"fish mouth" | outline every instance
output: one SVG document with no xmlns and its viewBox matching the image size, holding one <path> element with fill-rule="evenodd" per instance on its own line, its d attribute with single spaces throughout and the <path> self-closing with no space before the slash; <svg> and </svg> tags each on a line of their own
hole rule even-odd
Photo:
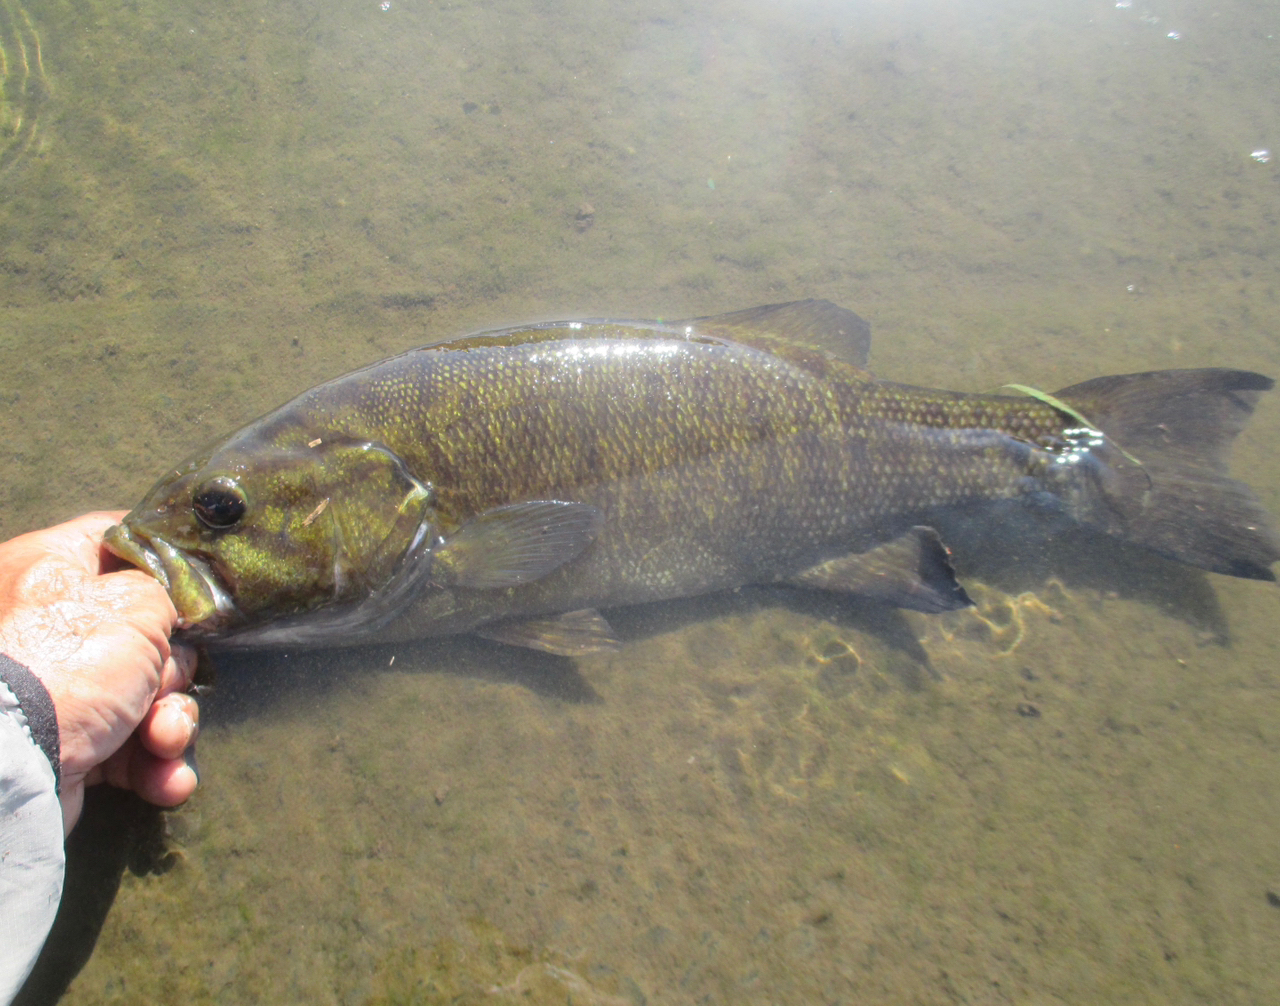
<svg viewBox="0 0 1280 1006">
<path fill-rule="evenodd" d="M 108 550 L 121 559 L 154 576 L 168 592 L 178 612 L 178 629 L 195 630 L 202 635 L 221 628 L 239 618 L 239 610 L 206 561 L 177 548 L 158 536 L 151 536 L 126 524 L 116 524 L 106 530 L 103 541 Z"/>
</svg>

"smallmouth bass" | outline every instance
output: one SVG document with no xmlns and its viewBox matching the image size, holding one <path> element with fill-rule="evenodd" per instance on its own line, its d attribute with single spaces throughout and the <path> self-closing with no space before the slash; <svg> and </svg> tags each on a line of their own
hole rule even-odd
<svg viewBox="0 0 1280 1006">
<path fill-rule="evenodd" d="M 1230 369 L 1173 370 L 1100 378 L 1037 397 L 935 391 L 877 380 L 866 371 L 870 328 L 853 313 L 824 301 L 803 301 L 678 322 L 560 321 L 473 335 L 409 352 L 320 385 L 172 470 L 105 539 L 113 553 L 153 573 L 170 590 L 188 639 L 218 646 L 328 646 L 466 632 L 569 656 L 617 645 L 600 608 L 688 596 L 750 584 L 788 583 L 861 595 L 924 611 L 944 611 L 970 603 L 929 520 L 941 511 L 987 501 L 1022 499 L 1055 506 L 1079 522 L 1205 570 L 1270 581 L 1280 542 L 1249 487 L 1226 476 L 1226 453 L 1271 378 Z"/>
</svg>

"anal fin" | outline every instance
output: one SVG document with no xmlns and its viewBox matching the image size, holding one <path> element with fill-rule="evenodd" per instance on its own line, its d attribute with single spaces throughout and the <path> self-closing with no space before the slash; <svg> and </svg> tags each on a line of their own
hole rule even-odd
<svg viewBox="0 0 1280 1006">
<path fill-rule="evenodd" d="M 939 613 L 969 606 L 973 603 L 955 577 L 948 552 L 934 528 L 917 525 L 896 539 L 868 551 L 827 560 L 797 574 L 786 581 L 795 585 L 856 594 L 900 607 L 928 613 Z"/>
<path fill-rule="evenodd" d="M 576 657 L 594 653 L 616 651 L 621 645 L 608 622 L 594 609 L 581 609 L 545 619 L 534 619 L 521 622 L 506 622 L 483 626 L 475 630 L 475 634 L 487 639 L 506 644 L 534 649 L 561 656 Z"/>
</svg>

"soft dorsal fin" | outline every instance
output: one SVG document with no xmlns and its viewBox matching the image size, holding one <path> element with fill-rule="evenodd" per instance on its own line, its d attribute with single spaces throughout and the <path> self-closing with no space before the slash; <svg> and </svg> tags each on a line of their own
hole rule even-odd
<svg viewBox="0 0 1280 1006">
<path fill-rule="evenodd" d="M 670 323 L 674 326 L 690 325 L 701 335 L 718 337 L 773 352 L 777 351 L 779 343 L 802 349 L 815 350 L 861 369 L 867 369 L 871 334 L 869 323 L 851 311 L 826 300 L 811 299 L 763 306 L 723 314 Z"/>
</svg>

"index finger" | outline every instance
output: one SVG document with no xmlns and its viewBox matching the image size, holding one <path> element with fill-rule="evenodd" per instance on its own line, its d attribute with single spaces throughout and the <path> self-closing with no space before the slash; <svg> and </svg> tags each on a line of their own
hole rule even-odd
<svg viewBox="0 0 1280 1006">
<path fill-rule="evenodd" d="M 169 656 L 162 670 L 160 685 L 156 699 L 175 692 L 186 692 L 190 689 L 196 673 L 198 662 L 197 652 L 191 646 L 179 643 L 171 643 Z"/>
<path fill-rule="evenodd" d="M 95 575 L 103 570 L 103 551 L 102 541 L 106 530 L 125 516 L 128 511 L 95 511 L 80 516 L 52 527 L 32 532 L 14 541 L 26 540 L 22 544 L 29 544 L 60 555 L 75 566 Z"/>
<path fill-rule="evenodd" d="M 107 550 L 103 542 L 105 531 L 125 517 L 127 510 L 89 512 L 42 533 L 58 536 L 50 542 L 50 548 L 57 551 L 96 580 L 98 589 L 104 589 L 115 598 L 129 622 L 142 631 L 159 647 L 162 654 L 168 654 L 167 639 L 173 629 L 178 617 L 169 592 L 151 573 L 119 559 Z M 158 626 L 166 645 L 153 636 L 151 624 L 156 617 L 163 620 L 163 626 Z"/>
</svg>

